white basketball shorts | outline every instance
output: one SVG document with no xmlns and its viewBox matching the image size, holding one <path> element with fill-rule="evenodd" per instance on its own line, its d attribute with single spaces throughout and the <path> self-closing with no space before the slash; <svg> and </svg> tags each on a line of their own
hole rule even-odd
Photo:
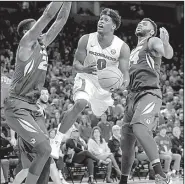
<svg viewBox="0 0 185 184">
<path fill-rule="evenodd" d="M 101 88 L 98 82 L 95 84 L 89 79 L 76 76 L 73 89 L 73 100 L 76 101 L 80 99 L 84 99 L 88 101 L 91 106 L 92 111 L 96 116 L 100 116 L 107 110 L 109 106 L 113 106 L 114 101 L 113 100 L 111 96 L 111 93 Z"/>
</svg>

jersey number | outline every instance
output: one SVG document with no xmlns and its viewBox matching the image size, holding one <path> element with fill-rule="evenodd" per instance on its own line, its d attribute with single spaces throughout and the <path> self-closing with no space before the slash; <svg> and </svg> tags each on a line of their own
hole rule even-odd
<svg viewBox="0 0 185 184">
<path fill-rule="evenodd" d="M 143 46 L 139 46 L 139 47 L 135 49 L 135 50 L 131 52 L 130 58 L 130 62 L 133 64 L 137 64 L 137 63 L 139 59 L 139 55 L 138 57 L 139 53 L 139 52 Z"/>
<path fill-rule="evenodd" d="M 98 70 L 102 70 L 102 69 L 106 68 L 106 60 L 104 59 L 98 59 L 97 62 L 97 66 Z"/>
<path fill-rule="evenodd" d="M 42 58 L 42 62 L 39 64 L 38 69 L 45 70 L 47 71 L 48 58 L 47 54 L 45 50 L 41 50 L 40 53 L 43 54 Z"/>
</svg>

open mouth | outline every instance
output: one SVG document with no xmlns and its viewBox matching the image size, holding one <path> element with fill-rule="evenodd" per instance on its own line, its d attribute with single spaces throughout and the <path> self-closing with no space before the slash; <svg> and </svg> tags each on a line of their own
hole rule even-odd
<svg viewBox="0 0 185 184">
<path fill-rule="evenodd" d="M 99 24 L 101 25 L 98 25 L 98 28 L 103 29 L 103 25 Z"/>
</svg>

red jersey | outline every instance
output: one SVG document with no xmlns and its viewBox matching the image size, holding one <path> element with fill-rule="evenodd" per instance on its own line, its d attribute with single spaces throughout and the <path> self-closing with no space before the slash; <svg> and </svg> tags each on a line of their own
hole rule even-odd
<svg viewBox="0 0 185 184">
<path fill-rule="evenodd" d="M 37 43 L 30 58 L 26 61 L 21 61 L 21 60 L 18 55 L 19 47 L 17 52 L 16 59 L 15 71 L 10 89 L 10 96 L 11 96 L 15 98 L 21 99 L 30 103 L 36 103 L 36 102 L 40 96 L 40 92 L 45 82 L 46 75 L 48 62 L 48 58 L 46 50 L 46 48 L 44 45 L 42 46 L 38 43 Z"/>
<path fill-rule="evenodd" d="M 134 50 L 132 50 L 130 57 L 130 67 L 129 71 L 130 75 L 130 83 L 128 87 L 129 90 L 137 91 L 151 89 L 160 89 L 160 73 L 161 57 L 155 57 L 151 54 L 149 49 L 148 46 L 148 41 L 149 39 L 143 41 L 139 44 L 137 46 Z"/>
</svg>

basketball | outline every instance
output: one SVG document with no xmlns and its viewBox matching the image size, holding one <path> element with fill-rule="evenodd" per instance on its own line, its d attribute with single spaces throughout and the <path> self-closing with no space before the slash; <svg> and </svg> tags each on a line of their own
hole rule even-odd
<svg viewBox="0 0 185 184">
<path fill-rule="evenodd" d="M 124 80 L 122 72 L 116 67 L 106 67 L 106 68 L 102 70 L 99 72 L 98 73 L 98 80 L 100 85 L 104 90 L 108 91 L 112 90 L 117 89 L 123 84 L 123 78 Z"/>
</svg>

